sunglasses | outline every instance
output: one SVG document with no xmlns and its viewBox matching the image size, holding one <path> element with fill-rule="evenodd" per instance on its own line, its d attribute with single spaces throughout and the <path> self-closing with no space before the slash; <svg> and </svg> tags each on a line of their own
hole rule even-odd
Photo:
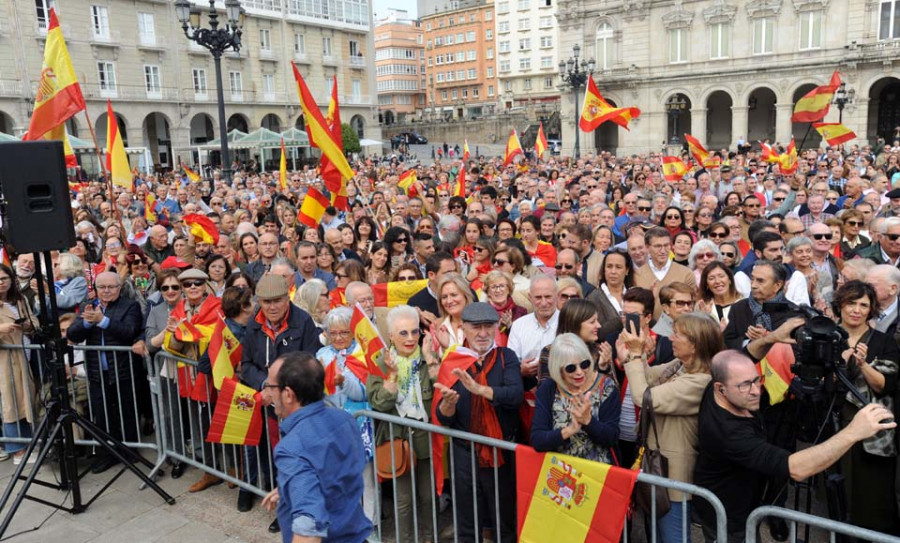
<svg viewBox="0 0 900 543">
<path fill-rule="evenodd" d="M 897 241 L 899 238 L 900 240 L 900 234 L 885 234 L 883 235 L 892 241 Z"/>
<path fill-rule="evenodd" d="M 746 203 L 745 202 L 744 207 L 755 208 L 759 208 L 760 206 L 759 202 L 754 204 L 750 203 Z"/>
<path fill-rule="evenodd" d="M 775 202 L 780 202 L 785 200 L 785 198 L 783 197 L 774 197 L 773 200 Z"/>
<path fill-rule="evenodd" d="M 718 239 L 718 238 L 722 238 L 722 239 L 726 238 L 728 234 L 723 232 L 718 232 L 720 233 L 709 233 L 709 238 Z"/>
<path fill-rule="evenodd" d="M 722 257 L 733 258 L 735 257 L 735 253 L 731 252 L 724 252 L 725 251 L 721 252 Z"/>
<path fill-rule="evenodd" d="M 412 281 L 416 280 L 416 277 L 414 276 L 399 276 L 398 279 L 400 281 Z"/>
<path fill-rule="evenodd" d="M 696 258 L 712 259 L 715 258 L 715 254 L 711 252 L 708 252 L 704 253 L 700 253 L 696 255 Z"/>
<path fill-rule="evenodd" d="M 863 225 L 863 222 L 857 221 L 847 221 L 847 223 L 846 224 L 850 226 L 858 227 Z"/>
<path fill-rule="evenodd" d="M 189 280 L 187 281 L 182 281 L 182 286 L 186 288 L 193 287 L 201 287 L 206 285 L 206 281 L 202 280 Z"/>
<path fill-rule="evenodd" d="M 570 374 L 575 373 L 578 368 L 584 371 L 588 369 L 592 365 L 592 361 L 590 359 L 586 359 L 577 364 L 571 364 L 567 365 L 563 368 L 566 373 Z"/>
<path fill-rule="evenodd" d="M 406 243 L 408 242 L 407 238 L 399 238 L 395 240 L 394 243 Z"/>
<path fill-rule="evenodd" d="M 162 292 L 174 291 L 177 292 L 182 290 L 182 289 L 181 285 L 162 285 L 159 290 Z"/>
<path fill-rule="evenodd" d="M 574 269 L 575 266 L 571 264 L 557 264 L 555 267 L 556 270 L 561 270 L 563 269 L 570 270 Z"/>
<path fill-rule="evenodd" d="M 709 213 L 701 213 L 700 212 L 699 217 L 704 218 L 712 218 L 713 215 Z"/>
<path fill-rule="evenodd" d="M 458 204 L 457 204 L 450 206 L 450 209 L 462 209 L 462 205 Z"/>
<path fill-rule="evenodd" d="M 825 234 L 823 233 L 821 234 L 813 234 L 813 238 L 816 240 L 832 240 L 833 236 L 833 234 L 829 233 Z"/>
<path fill-rule="evenodd" d="M 683 307 L 688 308 L 693 306 L 695 302 L 688 300 L 671 300 L 668 305 L 674 305 L 678 307 Z"/>
<path fill-rule="evenodd" d="M 344 273 L 338 272 L 336 274 L 335 272 L 335 277 L 339 279 L 347 278 L 350 276 Z"/>
<path fill-rule="evenodd" d="M 651 211 L 652 207 L 646 206 L 648 207 L 640 206 L 637 208 L 641 211 Z"/>
<path fill-rule="evenodd" d="M 492 263 L 493 263 L 494 266 L 502 266 L 508 264 L 509 262 L 508 260 L 498 259 L 494 259 Z"/>
<path fill-rule="evenodd" d="M 567 204 L 571 204 L 573 201 L 570 199 L 563 199 L 562 202 L 564 204 L 569 203 Z"/>
<path fill-rule="evenodd" d="M 682 218 L 678 215 L 666 215 L 666 217 L 665 217 L 667 220 L 672 219 L 679 220 Z"/>
</svg>

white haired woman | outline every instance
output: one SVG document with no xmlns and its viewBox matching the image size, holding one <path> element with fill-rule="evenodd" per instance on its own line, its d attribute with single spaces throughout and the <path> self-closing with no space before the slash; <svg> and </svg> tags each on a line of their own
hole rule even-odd
<svg viewBox="0 0 900 543">
<path fill-rule="evenodd" d="M 327 285 L 322 279 L 310 279 L 298 288 L 292 300 L 295 305 L 308 313 L 312 318 L 317 329 L 321 334 L 324 330 L 323 322 L 330 307 L 330 302 Z M 326 343 L 324 339 L 320 338 L 320 341 L 324 344 Z"/>
<path fill-rule="evenodd" d="M 387 316 L 391 348 L 383 360 L 388 378 L 370 375 L 367 382 L 367 395 L 373 410 L 422 422 L 429 422 L 433 393 L 433 384 L 440 360 L 432 348 L 432 339 L 427 332 L 423 342 L 424 347 L 419 347 L 420 329 L 418 311 L 406 304 L 392 308 Z M 397 522 L 397 541 L 436 541 L 432 519 L 432 505 L 434 490 L 431 485 L 429 435 L 425 432 L 413 432 L 411 442 L 416 461 L 414 467 L 416 489 L 413 495 L 411 471 L 396 478 L 396 496 L 399 518 Z M 375 435 L 376 446 L 395 438 L 410 441 L 409 428 L 380 422 Z M 414 538 L 413 508 L 412 501 L 414 494 L 417 499 L 416 506 L 418 525 L 422 537 Z"/>
<path fill-rule="evenodd" d="M 615 460 L 611 449 L 618 441 L 620 406 L 618 390 L 614 380 L 598 372 L 588 347 L 580 337 L 573 333 L 565 333 L 556 337 L 550 349 L 548 367 L 551 378 L 542 382 L 537 391 L 535 412 L 531 432 L 531 443 L 536 450 L 557 452 L 591 460 L 612 464 Z"/>
<path fill-rule="evenodd" d="M 346 307 L 338 307 L 328 312 L 322 322 L 326 336 L 325 346 L 317 351 L 316 358 L 325 368 L 325 383 L 326 403 L 352 414 L 360 410 L 369 410 L 369 404 L 367 400 L 365 382 L 368 374 L 363 364 L 347 362 L 348 355 L 354 352 L 356 345 L 350 326 L 352 310 Z M 377 520 L 374 474 L 372 462 L 374 455 L 374 432 L 371 420 L 364 417 L 356 418 L 366 455 L 367 462 L 364 477 L 365 486 L 363 500 L 365 513 L 371 519 Z M 301 286 L 301 290 L 313 281 L 324 282 L 314 279 Z"/>
<path fill-rule="evenodd" d="M 58 263 L 54 272 L 54 286 L 57 300 L 57 304 L 60 314 L 75 311 L 78 306 L 88 298 L 88 286 L 84 274 L 84 262 L 77 256 L 70 253 L 64 253 L 59 255 Z"/>
<path fill-rule="evenodd" d="M 721 252 L 714 242 L 710 240 L 701 240 L 694 244 L 688 257 L 689 266 L 694 272 L 697 286 L 700 286 L 701 277 L 703 270 L 710 262 L 722 260 Z"/>
</svg>

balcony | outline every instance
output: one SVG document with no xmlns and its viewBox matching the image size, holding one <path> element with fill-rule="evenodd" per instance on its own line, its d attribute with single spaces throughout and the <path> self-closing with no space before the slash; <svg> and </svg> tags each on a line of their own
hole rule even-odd
<svg viewBox="0 0 900 543">
<path fill-rule="evenodd" d="M 195 90 L 194 93 L 194 100 L 200 102 L 205 102 L 209 101 L 209 95 L 207 91 L 199 91 Z"/>
<path fill-rule="evenodd" d="M 244 100 L 244 95 L 243 91 L 238 91 L 232 90 L 229 95 L 230 102 L 242 103 Z"/>
<path fill-rule="evenodd" d="M 120 44 L 120 37 L 121 35 L 119 30 L 113 30 L 97 31 L 97 29 L 92 29 L 90 40 L 90 44 L 96 46 L 102 46 L 119 48 Z"/>
<path fill-rule="evenodd" d="M 312 63 L 308 56 L 304 53 L 295 52 L 293 57 L 295 62 L 301 64 L 310 64 Z"/>
<path fill-rule="evenodd" d="M 283 10 L 281 0 L 242 0 L 241 4 L 249 13 L 267 16 L 272 16 L 281 17 Z"/>
<path fill-rule="evenodd" d="M 156 34 L 138 34 L 137 46 L 139 49 L 162 50 L 166 48 L 163 40 L 158 40 Z"/>
<path fill-rule="evenodd" d="M 350 56 L 349 61 L 350 67 L 356 69 L 361 69 L 365 68 L 366 64 L 366 58 L 360 55 L 358 56 Z"/>
<path fill-rule="evenodd" d="M 323 64 L 332 65 L 337 65 L 337 60 L 335 56 L 330 54 L 323 54 L 322 58 L 322 62 Z"/>
<path fill-rule="evenodd" d="M 102 86 L 96 83 L 81 84 L 85 97 L 89 99 L 110 98 L 116 98 L 120 100 L 133 101 L 177 101 L 179 97 L 178 89 L 171 87 L 153 87 L 149 88 L 143 85 L 116 85 Z"/>
<path fill-rule="evenodd" d="M 22 97 L 23 87 L 22 82 L 17 80 L 0 80 L 0 96 L 7 97 Z"/>
</svg>

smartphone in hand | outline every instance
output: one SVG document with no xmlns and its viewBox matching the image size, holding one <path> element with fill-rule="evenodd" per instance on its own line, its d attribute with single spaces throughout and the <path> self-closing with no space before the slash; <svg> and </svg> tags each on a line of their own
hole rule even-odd
<svg viewBox="0 0 900 543">
<path fill-rule="evenodd" d="M 641 326 L 640 323 L 640 315 L 636 313 L 625 313 L 625 330 L 631 333 L 636 335 L 640 333 Z"/>
</svg>

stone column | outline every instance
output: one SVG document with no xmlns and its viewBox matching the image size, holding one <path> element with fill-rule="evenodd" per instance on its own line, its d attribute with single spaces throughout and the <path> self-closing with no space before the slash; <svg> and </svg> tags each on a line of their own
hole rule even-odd
<svg viewBox="0 0 900 543">
<path fill-rule="evenodd" d="M 779 102 L 776 106 L 776 141 L 785 145 L 789 143 L 792 136 L 792 128 L 791 117 L 793 109 L 793 104 L 791 103 L 783 104 Z"/>
<path fill-rule="evenodd" d="M 743 138 L 746 142 L 748 138 L 749 122 L 749 106 L 732 106 L 732 115 L 731 140 L 730 144 L 734 144 L 739 138 Z"/>
<path fill-rule="evenodd" d="M 702 144 L 708 148 L 708 144 L 705 140 L 707 135 L 707 116 L 708 110 L 705 108 L 693 108 L 690 110 L 691 114 L 691 127 L 690 134 L 699 140 Z M 683 127 L 679 127 L 679 131 L 683 134 L 678 135 L 680 140 L 684 141 L 683 133 L 688 131 Z"/>
</svg>

